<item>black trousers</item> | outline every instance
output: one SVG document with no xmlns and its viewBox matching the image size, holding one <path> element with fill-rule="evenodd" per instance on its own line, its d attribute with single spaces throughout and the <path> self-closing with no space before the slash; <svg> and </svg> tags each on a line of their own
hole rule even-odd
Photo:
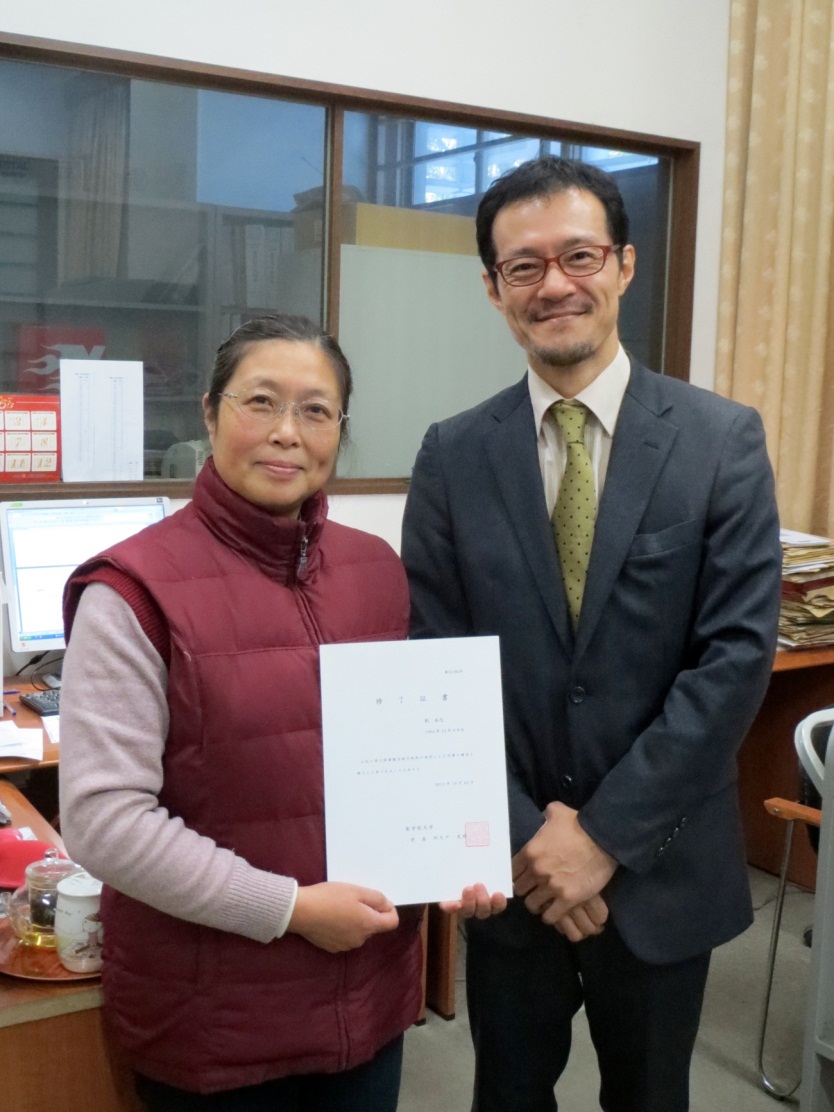
<svg viewBox="0 0 834 1112">
<path fill-rule="evenodd" d="M 205 1095 L 182 1090 L 137 1075 L 137 1092 L 149 1112 L 396 1112 L 401 1076 L 403 1040 L 401 1035 L 377 1054 L 371 1061 L 347 1071 L 331 1074 L 315 1074 L 284 1078 L 249 1087 Z"/>
<path fill-rule="evenodd" d="M 689 1072 L 711 953 L 671 965 L 651 965 L 637 959 L 627 949 L 610 921 L 601 935 L 573 945 L 551 927 L 533 932 L 535 940 L 521 947 L 505 945 L 470 929 L 467 950 L 467 997 L 477 1067 L 472 1112 L 554 1112 L 559 1108 L 553 1090 L 569 1059 L 572 1019 L 583 1002 L 600 1068 L 600 1107 L 606 1112 L 686 1112 L 689 1108 Z"/>
</svg>

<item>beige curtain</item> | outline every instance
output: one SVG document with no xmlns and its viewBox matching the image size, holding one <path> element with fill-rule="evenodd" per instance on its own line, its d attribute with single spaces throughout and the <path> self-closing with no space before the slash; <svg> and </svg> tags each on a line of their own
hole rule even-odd
<svg viewBox="0 0 834 1112">
<path fill-rule="evenodd" d="M 110 279 L 118 276 L 123 243 L 123 231 L 126 201 L 129 112 L 129 82 L 125 79 L 106 80 L 97 76 L 93 81 L 77 83 L 69 111 L 68 159 L 66 169 L 66 200 L 62 213 L 62 248 L 60 256 L 60 279 L 64 284 L 92 279 Z"/>
<path fill-rule="evenodd" d="M 834 535 L 834 482 L 832 478 L 834 419 L 834 292 L 832 265 L 834 245 L 834 4 L 831 0 L 732 0 L 731 13 L 725 189 L 716 387 L 721 393 L 756 407 L 764 416 L 783 526 Z"/>
</svg>

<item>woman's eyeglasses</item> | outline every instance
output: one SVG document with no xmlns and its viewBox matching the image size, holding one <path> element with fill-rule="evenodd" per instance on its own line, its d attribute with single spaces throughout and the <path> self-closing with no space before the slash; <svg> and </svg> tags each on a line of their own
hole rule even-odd
<svg viewBox="0 0 834 1112">
<path fill-rule="evenodd" d="M 338 426 L 349 417 L 330 402 L 322 399 L 312 399 L 301 402 L 293 402 L 282 400 L 265 390 L 259 389 L 241 393 L 217 392 L 217 396 L 230 400 L 245 417 L 266 423 L 271 422 L 281 417 L 289 409 L 296 421 L 311 429 L 330 430 Z"/>
</svg>

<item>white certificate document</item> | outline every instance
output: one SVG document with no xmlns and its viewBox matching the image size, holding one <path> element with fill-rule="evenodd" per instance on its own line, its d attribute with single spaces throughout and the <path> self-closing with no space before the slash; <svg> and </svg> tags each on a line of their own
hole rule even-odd
<svg viewBox="0 0 834 1112">
<path fill-rule="evenodd" d="M 379 889 L 397 905 L 458 899 L 464 886 L 480 882 L 491 892 L 512 893 L 511 862 L 499 649 L 497 636 L 320 646 L 323 725 L 324 780 L 328 878 Z"/>
</svg>

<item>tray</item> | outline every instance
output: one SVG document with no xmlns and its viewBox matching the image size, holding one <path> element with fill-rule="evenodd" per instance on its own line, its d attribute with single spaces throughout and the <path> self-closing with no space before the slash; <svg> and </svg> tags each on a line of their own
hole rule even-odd
<svg viewBox="0 0 834 1112">
<path fill-rule="evenodd" d="M 58 982 L 68 982 L 94 979 L 100 977 L 100 972 L 73 972 L 66 969 L 60 962 L 56 949 L 48 948 L 24 946 L 20 944 L 8 918 L 0 919 L 0 972 L 14 977 L 37 981 Z"/>
</svg>

